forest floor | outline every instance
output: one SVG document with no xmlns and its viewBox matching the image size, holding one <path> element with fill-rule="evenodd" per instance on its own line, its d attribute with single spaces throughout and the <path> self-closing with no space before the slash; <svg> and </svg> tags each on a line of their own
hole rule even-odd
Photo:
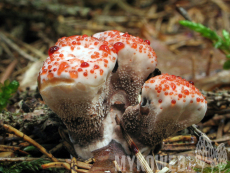
<svg viewBox="0 0 230 173">
<path fill-rule="evenodd" d="M 60 37 L 75 35 L 92 35 L 97 32 L 108 30 L 118 30 L 151 41 L 151 46 L 156 52 L 158 62 L 157 67 L 161 72 L 183 77 L 187 80 L 194 81 L 196 87 L 200 89 L 206 97 L 208 102 L 208 110 L 203 121 L 197 127 L 210 138 L 213 146 L 221 148 L 223 143 L 228 150 L 230 146 L 230 71 L 222 69 L 226 58 L 219 50 L 214 48 L 211 42 L 199 34 L 179 24 L 179 20 L 185 20 L 178 10 L 178 6 L 183 7 L 194 22 L 200 23 L 214 30 L 221 36 L 223 30 L 229 31 L 230 25 L 230 0 L 137 0 L 133 1 L 127 0 L 96 0 L 92 1 L 88 0 L 65 0 L 42 0 L 38 1 L 20 0 L 1 0 L 0 5 L 0 84 L 9 78 L 10 82 L 15 79 L 20 83 L 18 91 L 10 100 L 9 104 L 0 114 L 0 172 L 11 172 L 15 171 L 30 172 L 37 166 L 40 170 L 35 172 L 52 172 L 65 171 L 63 164 L 62 169 L 50 170 L 41 170 L 39 166 L 51 160 L 47 159 L 36 160 L 43 155 L 36 147 L 33 148 L 30 142 L 26 142 L 17 136 L 10 134 L 3 128 L 3 124 L 8 124 L 24 133 L 49 150 L 58 146 L 53 152 L 55 157 L 65 159 L 62 163 L 71 163 L 70 154 L 74 156 L 73 148 L 69 140 L 65 127 L 56 115 L 44 103 L 37 89 L 37 77 L 44 60 L 48 57 L 48 50 Z M 164 156 L 175 155 L 184 156 L 186 170 L 178 171 L 178 159 L 174 165 L 172 172 L 196 172 L 193 168 L 206 167 L 208 172 L 212 168 L 210 158 L 203 159 L 202 163 L 197 163 L 195 155 L 196 145 L 200 138 L 186 130 L 176 134 L 175 138 L 165 139 L 164 144 L 158 156 L 165 159 L 157 161 L 158 165 L 169 167 L 170 159 Z M 93 160 L 83 164 L 84 160 L 78 160 L 85 166 L 81 167 L 86 173 L 92 165 Z M 15 146 L 10 149 L 5 149 L 4 145 Z M 26 159 L 27 164 L 23 164 L 19 158 Z M 229 171 L 226 166 L 225 171 Z"/>
</svg>

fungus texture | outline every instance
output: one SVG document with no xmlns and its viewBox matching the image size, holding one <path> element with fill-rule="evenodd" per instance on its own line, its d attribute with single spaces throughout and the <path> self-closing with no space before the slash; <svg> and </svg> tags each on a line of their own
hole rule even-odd
<svg viewBox="0 0 230 173">
<path fill-rule="evenodd" d="M 115 90 L 121 89 L 125 91 L 127 95 L 129 103 L 132 105 L 138 104 L 138 96 L 140 92 L 141 87 L 146 79 L 150 73 L 154 71 L 157 64 L 157 60 L 156 55 L 154 51 L 150 46 L 150 41 L 141 39 L 142 38 L 132 36 L 127 33 L 122 33 L 118 31 L 106 31 L 100 33 L 94 34 L 93 37 L 95 37 L 102 41 L 107 42 L 112 45 L 116 50 L 118 57 L 117 63 L 117 67 L 116 71 L 113 71 L 112 83 Z"/>
<path fill-rule="evenodd" d="M 91 150 L 94 150 L 102 147 L 108 145 L 111 140 L 112 131 L 110 125 L 104 126 L 103 123 L 109 121 L 107 115 L 109 108 L 108 99 L 109 95 L 109 85 L 111 73 L 115 65 L 117 57 L 116 51 L 112 46 L 105 42 L 102 42 L 95 38 L 83 35 L 83 36 L 62 37 L 54 46 L 49 49 L 49 56 L 43 65 L 38 77 L 39 89 L 42 96 L 46 104 L 55 112 L 59 115 L 66 126 L 69 132 L 72 141 L 75 145 L 75 149 L 82 155 L 89 158 Z M 84 146 L 89 146 L 84 150 Z"/>
<path fill-rule="evenodd" d="M 162 73 L 157 69 L 155 70 L 157 63 L 156 55 L 148 40 L 144 41 L 140 38 L 132 36 L 127 33 L 122 33 L 118 31 L 105 31 L 89 37 L 87 35 L 66 37 L 61 38 L 54 46 L 49 49 L 49 56 L 43 65 L 39 73 L 38 80 L 39 90 L 45 102 L 62 120 L 66 126 L 77 154 L 84 159 L 90 158 L 101 149 L 114 142 L 123 147 L 125 154 L 131 154 L 120 128 L 116 123 L 115 117 L 118 116 L 125 128 L 141 151 L 147 153 L 153 147 L 158 148 L 163 139 L 171 134 L 200 121 L 203 117 L 207 107 L 205 99 L 194 85 L 176 76 L 166 74 L 160 75 Z M 138 101 L 138 97 L 142 87 L 142 100 L 140 104 Z"/>
<path fill-rule="evenodd" d="M 140 148 L 145 149 L 146 146 L 153 147 L 162 142 L 163 138 L 166 138 L 176 132 L 201 121 L 204 116 L 207 109 L 207 103 L 204 97 L 194 85 L 179 77 L 172 75 L 164 74 L 151 78 L 144 83 L 142 90 L 142 99 L 140 104 L 135 106 L 131 106 L 127 108 L 123 116 L 123 121 L 125 125 L 127 132 L 131 134 L 136 141 Z"/>
</svg>

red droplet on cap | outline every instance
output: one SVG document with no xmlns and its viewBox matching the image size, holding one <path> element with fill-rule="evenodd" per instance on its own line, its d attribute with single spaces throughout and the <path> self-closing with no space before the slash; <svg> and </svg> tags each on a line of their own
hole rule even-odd
<svg viewBox="0 0 230 173">
<path fill-rule="evenodd" d="M 85 62 L 84 62 L 82 63 L 81 63 L 80 67 L 84 68 L 89 67 L 89 63 Z"/>
<path fill-rule="evenodd" d="M 58 72 L 57 71 L 58 76 L 60 76 L 62 72 L 66 70 L 69 66 L 70 65 L 66 62 L 62 62 L 59 67 Z"/>
<path fill-rule="evenodd" d="M 50 57 L 54 52 L 59 50 L 59 47 L 55 46 L 53 46 L 49 48 L 48 53 Z"/>
<path fill-rule="evenodd" d="M 121 36 L 127 37 L 131 37 L 130 36 L 127 31 L 126 33 Z"/>
<path fill-rule="evenodd" d="M 193 81 L 189 81 L 190 84 L 194 85 L 194 82 Z"/>
<path fill-rule="evenodd" d="M 171 102 L 172 104 L 176 104 L 176 100 L 173 99 Z"/>
<path fill-rule="evenodd" d="M 110 53 L 110 50 L 108 46 L 106 45 L 101 45 L 99 49 L 100 50 L 102 50 L 108 53 Z"/>
<path fill-rule="evenodd" d="M 149 40 L 145 40 L 145 42 L 149 45 L 150 45 L 150 41 Z"/>
<path fill-rule="evenodd" d="M 116 43 L 112 46 L 116 49 L 117 53 L 126 46 L 121 42 L 118 42 Z"/>
</svg>

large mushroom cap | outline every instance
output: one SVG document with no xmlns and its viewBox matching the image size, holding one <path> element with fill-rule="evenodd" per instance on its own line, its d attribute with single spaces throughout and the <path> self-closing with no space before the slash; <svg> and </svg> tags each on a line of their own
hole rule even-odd
<svg viewBox="0 0 230 173">
<path fill-rule="evenodd" d="M 155 52 L 150 46 L 150 42 L 148 40 L 144 41 L 141 38 L 130 35 L 128 33 L 124 33 L 114 30 L 110 31 L 107 31 L 94 34 L 93 37 L 95 37 L 101 40 L 106 41 L 110 44 L 114 46 L 114 47 L 117 51 L 118 55 L 118 64 L 120 69 L 123 68 L 123 70 L 129 70 L 129 67 L 130 68 L 135 71 L 138 75 L 146 79 L 149 74 L 154 71 L 155 68 L 157 64 L 157 60 Z"/>
<path fill-rule="evenodd" d="M 44 90 L 47 86 L 51 85 L 55 85 L 69 81 L 69 83 L 82 83 L 87 89 L 87 86 L 91 87 L 99 85 L 105 81 L 109 73 L 113 70 L 117 56 L 113 47 L 94 38 L 81 36 L 73 36 L 69 37 L 64 37 L 58 40 L 55 46 L 51 47 L 49 50 L 49 56 L 44 63 L 39 75 L 40 90 Z M 81 87 L 78 89 L 82 89 Z"/>
<path fill-rule="evenodd" d="M 174 123 L 178 126 L 179 130 L 180 130 L 193 124 L 200 122 L 203 118 L 207 109 L 207 103 L 204 96 L 200 92 L 194 85 L 192 82 L 190 83 L 180 77 L 177 77 L 173 75 L 164 74 L 152 78 L 147 81 L 144 85 L 142 91 L 142 106 L 148 106 L 154 108 L 154 112 L 156 112 L 155 119 L 156 122 L 163 122 L 166 120 L 172 119 Z"/>
</svg>

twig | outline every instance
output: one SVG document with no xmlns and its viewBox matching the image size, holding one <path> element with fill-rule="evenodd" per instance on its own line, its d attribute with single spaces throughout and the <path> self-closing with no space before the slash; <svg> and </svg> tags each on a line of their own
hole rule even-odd
<svg viewBox="0 0 230 173">
<path fill-rule="evenodd" d="M 192 20 L 185 9 L 179 5 L 177 3 L 176 8 L 176 9 L 186 20 L 191 21 L 192 21 Z"/>
<path fill-rule="evenodd" d="M 74 157 L 73 156 L 71 163 L 71 173 L 77 173 L 77 169 L 78 169 L 77 165 L 76 161 L 77 162 L 76 158 Z"/>
<path fill-rule="evenodd" d="M 49 151 L 49 153 L 52 153 L 62 148 L 63 146 L 63 144 L 61 143 L 59 144 Z M 43 155 L 42 157 L 41 155 L 41 158 L 45 158 L 46 156 L 47 155 Z"/>
<path fill-rule="evenodd" d="M 76 16 L 87 17 L 90 13 L 91 9 L 86 7 L 82 7 L 74 5 L 68 5 L 56 3 L 52 3 L 49 1 L 34 1 L 16 0 L 18 1 L 12 0 L 5 0 L 5 2 L 11 4 L 11 5 L 21 7 L 19 8 L 26 7 L 30 7 L 34 10 L 47 12 L 47 11 L 56 15 L 71 15 Z"/>
<path fill-rule="evenodd" d="M 12 73 L 14 69 L 17 64 L 18 60 L 17 62 L 17 59 L 16 59 L 12 61 L 6 69 L 2 75 L 0 82 L 0 83 L 4 83 L 5 80 L 9 78 L 11 73 Z"/>
<path fill-rule="evenodd" d="M 196 69 L 195 65 L 196 67 L 195 58 L 194 56 L 191 57 L 192 65 L 192 78 L 193 80 L 196 79 L 196 74 L 195 73 Z"/>
<path fill-rule="evenodd" d="M 20 137 L 24 139 L 26 141 L 38 148 L 43 154 L 45 154 L 55 162 L 58 162 L 58 160 L 51 154 L 46 151 L 47 150 L 35 141 L 23 133 L 19 131 L 11 126 L 6 124 L 3 125 L 3 126 L 5 129 L 6 130 L 11 133 L 15 134 L 15 135 Z"/>
<path fill-rule="evenodd" d="M 43 60 L 47 58 L 47 55 L 43 54 L 42 52 L 26 43 L 18 39 L 12 35 L 8 33 L 4 33 L 5 35 L 12 39 L 16 42 L 17 42 L 24 47 L 32 52 Z"/>
<path fill-rule="evenodd" d="M 208 59 L 207 67 L 206 72 L 206 76 L 210 76 L 210 71 L 213 57 L 213 51 L 210 51 L 210 55 Z"/>
<path fill-rule="evenodd" d="M 41 165 L 42 169 L 55 168 L 66 168 L 67 170 L 71 170 L 69 169 L 71 168 L 69 163 L 59 162 L 53 162 L 49 163 Z"/>
<path fill-rule="evenodd" d="M 195 125 L 194 124 L 191 126 L 187 128 L 193 132 L 195 136 L 197 136 L 198 139 L 202 136 L 208 141 L 211 143 L 212 142 L 207 135 L 202 132 L 198 129 L 197 129 Z"/>
<path fill-rule="evenodd" d="M 118 0 L 114 1 L 117 2 L 117 5 L 124 10 L 130 13 L 143 16 L 144 14 L 145 16 L 146 11 L 141 10 L 134 8 L 130 6 L 125 2 L 122 0 Z"/>
<path fill-rule="evenodd" d="M 164 143 L 169 142 L 174 142 L 183 141 L 187 141 L 196 143 L 197 141 L 197 140 L 196 136 L 185 136 L 182 135 L 178 136 L 170 137 L 168 138 L 163 140 L 163 142 L 166 142 Z"/>
<path fill-rule="evenodd" d="M 20 150 L 20 147 L 10 146 L 4 145 L 0 145 L 0 151 L 15 151 Z"/>
<path fill-rule="evenodd" d="M 19 47 L 9 39 L 1 32 L 0 33 L 0 37 L 2 41 L 3 41 L 7 44 L 13 49 L 16 51 L 22 56 L 27 59 L 31 61 L 35 61 L 38 59 L 36 59 L 30 55 L 28 54 L 24 51 L 19 48 L 21 47 Z"/>
<path fill-rule="evenodd" d="M 4 158 L 0 157 L 0 162 L 18 162 L 31 161 L 38 160 L 41 158 L 26 157 L 20 157 L 8 158 Z M 65 159 L 58 158 L 58 159 L 60 162 L 64 162 L 67 160 Z M 51 159 L 49 158 L 43 158 L 43 160 L 51 161 Z"/>
<path fill-rule="evenodd" d="M 91 164 L 79 161 L 76 161 L 76 165 L 80 168 L 87 169 L 87 170 L 91 169 L 93 165 Z M 70 164 L 71 164 L 72 159 L 71 161 L 71 159 L 66 159 L 65 161 Z"/>
<path fill-rule="evenodd" d="M 71 170 L 71 165 L 69 163 L 57 162 L 52 162 L 50 163 L 49 163 L 41 165 L 43 169 L 54 168 L 66 168 L 67 170 Z M 88 171 L 89 170 L 81 169 L 77 169 L 75 170 L 79 173 L 87 173 Z"/>
<path fill-rule="evenodd" d="M 219 121 L 219 126 L 218 127 L 216 139 L 218 139 L 222 138 L 223 134 L 223 131 L 225 123 L 225 119 L 221 119 L 220 123 Z"/>
<path fill-rule="evenodd" d="M 117 162 L 115 161 L 117 160 L 113 161 L 115 167 L 117 171 L 117 173 L 122 173 L 121 169 Z"/>
<path fill-rule="evenodd" d="M 129 147 L 131 150 L 135 155 L 144 168 L 147 173 L 153 173 L 153 172 L 149 166 L 147 162 L 136 145 L 132 139 L 125 130 L 124 127 L 122 120 L 121 122 L 118 116 L 116 116 L 116 120 L 117 124 L 119 124 L 123 133 L 124 136 L 127 142 Z"/>
<path fill-rule="evenodd" d="M 10 57 L 13 59 L 14 59 L 14 55 L 13 54 L 10 50 L 8 46 L 3 42 L 1 42 L 1 45 L 4 50 L 8 55 Z"/>
<path fill-rule="evenodd" d="M 86 163 L 91 163 L 95 162 L 95 159 L 94 158 L 90 158 L 87 160 L 83 162 Z"/>
</svg>

